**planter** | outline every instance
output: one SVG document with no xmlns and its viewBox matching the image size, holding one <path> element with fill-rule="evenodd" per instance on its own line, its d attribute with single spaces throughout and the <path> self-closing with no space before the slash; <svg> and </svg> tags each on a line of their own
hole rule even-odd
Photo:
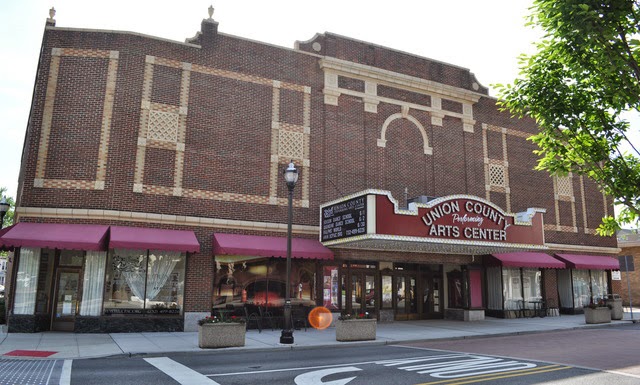
<svg viewBox="0 0 640 385">
<path fill-rule="evenodd" d="M 351 320 L 336 320 L 336 341 L 357 341 L 376 340 L 376 331 L 377 319 L 355 319 Z"/>
<path fill-rule="evenodd" d="M 623 312 L 622 299 L 617 298 L 615 299 L 609 299 L 605 300 L 605 302 L 611 309 L 611 319 L 614 320 L 622 320 L 623 318 Z"/>
<path fill-rule="evenodd" d="M 584 309 L 585 320 L 587 324 L 611 323 L 611 310 L 607 307 L 600 307 L 593 309 L 588 307 Z"/>
<path fill-rule="evenodd" d="M 246 324 L 242 323 L 207 323 L 209 324 L 199 325 L 198 330 L 198 342 L 200 348 L 212 348 L 235 347 L 240 347 L 245 345 Z"/>
</svg>

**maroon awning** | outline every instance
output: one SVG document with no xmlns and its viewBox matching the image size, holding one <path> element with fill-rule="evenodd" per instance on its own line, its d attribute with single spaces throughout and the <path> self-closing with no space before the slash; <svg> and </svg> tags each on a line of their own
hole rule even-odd
<svg viewBox="0 0 640 385">
<path fill-rule="evenodd" d="M 101 225 L 63 224 L 37 223 L 31 223 L 21 222 L 16 224 L 3 234 L 0 239 L 3 247 L 7 248 L 14 247 L 31 247 L 97 251 L 106 250 L 106 237 L 109 227 Z"/>
<path fill-rule="evenodd" d="M 148 249 L 155 250 L 175 251 L 196 253 L 200 251 L 200 246 L 193 231 L 146 228 L 115 226 L 110 226 L 110 235 L 109 248 L 140 249 L 144 250 Z"/>
<path fill-rule="evenodd" d="M 566 267 L 565 263 L 545 253 L 533 252 L 514 252 L 510 253 L 492 254 L 493 257 L 499 261 L 502 266 L 509 267 L 540 268 L 554 268 L 561 269 Z"/>
<path fill-rule="evenodd" d="M 560 259 L 566 262 L 567 267 L 574 269 L 591 269 L 614 270 L 619 270 L 620 268 L 618 259 L 612 257 L 606 256 L 581 255 L 567 254 L 554 254 Z"/>
<path fill-rule="evenodd" d="M 251 256 L 274 257 L 286 258 L 287 254 L 287 238 L 281 237 L 258 236 L 233 234 L 215 233 L 213 236 L 213 253 L 216 255 L 232 255 Z M 292 258 L 314 259 L 329 260 L 333 259 L 333 252 L 321 244 L 318 240 L 298 238 L 292 238 L 291 254 Z"/>
<path fill-rule="evenodd" d="M 11 247 L 5 246 L 2 240 L 2 236 L 12 228 L 16 225 L 12 225 L 4 228 L 0 229 L 0 251 L 8 251 L 13 249 L 13 247 Z"/>
</svg>

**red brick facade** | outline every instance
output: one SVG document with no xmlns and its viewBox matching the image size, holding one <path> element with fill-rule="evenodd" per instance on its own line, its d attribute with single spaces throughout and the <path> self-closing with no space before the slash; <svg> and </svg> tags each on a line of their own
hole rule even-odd
<svg viewBox="0 0 640 385">
<path fill-rule="evenodd" d="M 572 175 L 561 189 L 547 173 L 533 170 L 536 164 L 535 146 L 525 139 L 537 130 L 533 120 L 515 120 L 496 106 L 496 101 L 467 69 L 328 33 L 299 44 L 292 50 L 217 33 L 217 23 L 205 19 L 199 38 L 184 44 L 132 33 L 68 29 L 49 26 L 45 31 L 22 162 L 16 213 L 19 221 L 95 223 L 195 230 L 202 251 L 189 258 L 184 309 L 188 311 L 209 311 L 211 300 L 211 285 L 214 269 L 210 234 L 220 232 L 282 236 L 287 218 L 287 192 L 281 172 L 291 158 L 301 171 L 300 180 L 294 192 L 294 237 L 318 238 L 320 204 L 366 189 L 388 190 L 402 204 L 406 188 L 410 197 L 467 194 L 487 199 L 510 213 L 533 207 L 544 209 L 545 241 L 556 249 L 602 254 L 615 252 L 616 240 L 593 234 L 603 215 L 614 210 L 591 181 Z M 465 263 L 467 256 L 402 253 L 383 253 L 386 261 L 449 263 Z M 370 259 L 370 252 L 338 250 L 335 258 Z M 554 291 L 555 275 L 547 274 L 546 291 Z"/>
</svg>

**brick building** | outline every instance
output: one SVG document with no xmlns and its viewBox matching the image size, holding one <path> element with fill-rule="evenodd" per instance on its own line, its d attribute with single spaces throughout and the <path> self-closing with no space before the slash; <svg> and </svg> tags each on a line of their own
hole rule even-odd
<svg viewBox="0 0 640 385">
<path fill-rule="evenodd" d="M 236 310 L 252 305 L 280 308 L 287 289 L 295 306 L 325 306 L 333 311 L 371 311 L 382 321 L 436 318 L 478 319 L 487 315 L 505 317 L 528 314 L 540 303 L 567 312 L 581 311 L 583 304 L 617 290 L 609 272 L 618 268 L 616 239 L 594 235 L 602 216 L 612 212 L 611 202 L 587 179 L 577 176 L 554 178 L 535 170 L 534 146 L 525 139 L 537 130 L 533 120 L 517 120 L 498 110 L 495 100 L 468 69 L 329 33 L 319 34 L 288 49 L 219 33 L 217 21 L 205 18 L 196 36 L 182 43 L 129 32 L 63 28 L 47 20 L 22 159 L 15 224 L 0 237 L 1 246 L 14 250 L 10 270 L 9 331 L 73 330 L 78 332 L 136 330 L 195 330 L 197 319 L 219 309 Z M 288 191 L 281 174 L 291 160 L 301 173 L 293 195 L 293 265 L 290 288 L 284 284 Z"/>
</svg>

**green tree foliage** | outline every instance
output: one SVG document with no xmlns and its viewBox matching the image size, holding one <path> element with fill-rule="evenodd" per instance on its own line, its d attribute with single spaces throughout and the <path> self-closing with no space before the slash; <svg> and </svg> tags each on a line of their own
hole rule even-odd
<svg viewBox="0 0 640 385">
<path fill-rule="evenodd" d="M 0 187 L 0 199 L 6 196 L 6 201 L 10 206 L 9 210 L 5 215 L 3 219 L 2 229 L 13 224 L 14 222 L 14 216 L 15 202 L 13 198 L 9 196 L 7 196 L 6 195 L 7 188 L 5 187 Z"/>
<path fill-rule="evenodd" d="M 610 216 L 603 219 L 597 231 L 601 235 L 611 235 L 624 224 L 637 224 L 640 217 L 640 154 L 636 143 L 630 140 L 630 121 L 624 118 L 631 112 L 637 116 L 640 109 L 640 68 L 638 61 L 640 50 L 639 2 L 624 0 L 535 0 L 527 24 L 541 29 L 545 33 L 534 55 L 520 55 L 520 74 L 513 84 L 497 86 L 501 107 L 520 117 L 527 116 L 534 118 L 541 130 L 530 138 L 540 148 L 534 152 L 540 156 L 536 169 L 547 171 L 553 175 L 565 175 L 569 172 L 589 177 L 599 185 L 622 209 L 616 218 Z"/>
</svg>

